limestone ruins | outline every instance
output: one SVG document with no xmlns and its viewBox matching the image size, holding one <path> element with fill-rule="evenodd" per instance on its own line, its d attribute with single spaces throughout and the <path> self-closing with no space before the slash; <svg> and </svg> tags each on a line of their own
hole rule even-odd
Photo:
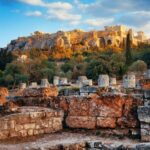
<svg viewBox="0 0 150 150">
<path fill-rule="evenodd" d="M 1 95 L 0 100 L 3 101 L 0 113 L 0 141 L 18 138 L 21 139 L 25 137 L 30 138 L 34 136 L 48 134 L 49 136 L 65 134 L 69 134 L 74 131 L 81 132 L 92 134 L 93 131 L 98 135 L 94 135 L 94 141 L 90 140 L 83 140 L 66 146 L 64 142 L 61 146 L 57 143 L 54 149 L 59 150 L 63 147 L 64 149 L 73 150 L 79 149 L 84 150 L 89 148 L 94 149 L 111 149 L 113 147 L 111 142 L 105 143 L 98 141 L 100 137 L 120 137 L 127 138 L 130 140 L 134 138 L 137 141 L 133 144 L 128 144 L 122 143 L 122 145 L 114 145 L 114 149 L 120 148 L 121 149 L 126 149 L 133 148 L 136 150 L 150 148 L 150 144 L 141 145 L 142 142 L 150 142 L 150 85 L 149 70 L 148 70 L 144 79 L 139 79 L 140 88 L 136 86 L 136 76 L 132 74 L 128 74 L 124 76 L 122 81 L 118 81 L 115 77 L 110 77 L 107 75 L 99 75 L 99 79 L 97 80 L 97 84 L 85 84 L 89 79 L 84 76 L 78 78 L 77 82 L 67 84 L 68 82 L 67 78 L 54 77 L 54 85 L 50 84 L 47 79 L 42 79 L 39 85 L 35 82 L 28 85 L 22 82 L 17 94 L 15 95 L 11 90 L 9 94 L 6 88 L 0 88 Z M 67 88 L 68 92 L 70 87 L 79 92 L 64 95 L 60 95 L 62 88 Z M 41 149 L 47 145 L 49 149 L 53 148 L 44 143 Z M 60 79 L 64 81 L 59 82 Z M 118 92 L 114 92 L 115 89 Z M 5 97 L 5 103 L 3 100 Z M 92 145 L 93 142 L 96 145 Z"/>
</svg>

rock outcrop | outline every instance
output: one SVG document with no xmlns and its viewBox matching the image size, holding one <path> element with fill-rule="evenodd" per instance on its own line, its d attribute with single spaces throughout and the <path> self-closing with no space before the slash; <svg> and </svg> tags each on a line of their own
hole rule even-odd
<svg viewBox="0 0 150 150">
<path fill-rule="evenodd" d="M 81 50 L 85 50 L 90 47 L 93 48 L 97 47 L 102 48 L 103 48 L 108 45 L 111 46 L 111 45 L 114 46 L 120 47 L 121 43 L 123 43 L 123 37 L 119 34 L 118 34 L 117 30 L 113 32 L 109 31 L 93 31 L 87 32 L 80 30 L 75 30 L 71 31 L 63 32 L 65 31 L 59 31 L 55 33 L 51 34 L 39 32 L 40 31 L 34 32 L 35 33 L 30 36 L 26 37 L 19 37 L 18 39 L 14 40 L 13 40 L 8 44 L 7 48 L 9 51 L 14 50 L 20 49 L 23 50 L 27 50 L 32 48 L 45 49 L 50 48 L 48 49 L 55 48 L 63 48 L 67 49 L 70 48 L 76 50 L 76 49 Z M 125 35 L 123 36 L 126 36 L 126 33 L 124 33 Z"/>
</svg>

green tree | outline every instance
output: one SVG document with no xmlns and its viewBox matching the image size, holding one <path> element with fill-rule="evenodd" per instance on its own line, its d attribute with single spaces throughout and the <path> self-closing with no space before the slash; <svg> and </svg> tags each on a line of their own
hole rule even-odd
<svg viewBox="0 0 150 150">
<path fill-rule="evenodd" d="M 111 72 L 111 68 L 109 63 L 101 59 L 99 60 L 92 60 L 90 64 L 89 62 L 86 72 L 87 77 L 92 79 L 96 81 L 98 78 L 99 74 L 110 74 Z"/>
<path fill-rule="evenodd" d="M 133 62 L 131 66 L 129 67 L 129 71 L 136 72 L 140 74 L 144 73 L 147 69 L 147 65 L 144 61 L 140 60 L 136 60 L 138 61 Z"/>
<path fill-rule="evenodd" d="M 126 65 L 128 66 L 132 63 L 132 59 L 131 46 L 132 43 L 131 38 L 131 34 L 132 33 L 128 32 L 126 40 L 126 49 L 125 53 L 126 61 Z"/>
<path fill-rule="evenodd" d="M 61 66 L 61 70 L 65 73 L 69 72 L 67 71 L 72 71 L 73 69 L 73 64 L 68 62 L 67 62 Z"/>
<path fill-rule="evenodd" d="M 143 60 L 148 66 L 150 69 L 150 48 L 148 49 L 146 49 L 139 52 L 139 53 L 135 55 L 135 60 Z"/>
<path fill-rule="evenodd" d="M 0 52 L 0 69 L 3 70 L 4 70 L 8 62 L 9 63 L 13 61 L 13 56 L 11 52 L 7 50 L 3 49 L 1 49 Z"/>
</svg>

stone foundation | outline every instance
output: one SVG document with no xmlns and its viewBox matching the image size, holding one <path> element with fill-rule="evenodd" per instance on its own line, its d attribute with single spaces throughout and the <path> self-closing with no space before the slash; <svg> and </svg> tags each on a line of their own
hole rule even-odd
<svg viewBox="0 0 150 150">
<path fill-rule="evenodd" d="M 143 104 L 143 100 L 135 98 L 131 96 L 127 95 L 125 96 L 109 94 L 103 94 L 99 95 L 93 94 L 93 95 L 86 97 L 74 97 L 70 96 L 64 97 L 63 96 L 57 97 L 51 97 L 45 96 L 41 97 L 27 96 L 18 97 L 20 98 L 14 100 L 10 100 L 7 104 L 4 105 L 3 113 L 6 114 L 6 113 L 10 113 L 19 107 L 26 106 L 32 106 L 45 107 L 55 109 L 60 109 L 64 111 L 64 115 L 63 122 L 64 127 L 68 129 L 90 129 L 94 130 L 96 129 L 98 130 L 107 129 L 119 131 L 119 132 L 123 130 L 125 134 L 123 135 L 127 135 L 133 131 L 133 134 L 138 133 L 140 128 L 140 123 L 138 118 L 137 111 L 138 106 L 144 105 Z M 112 134 L 117 134 L 118 136 L 117 132 L 112 132 Z"/>
<path fill-rule="evenodd" d="M 50 109 L 46 108 L 32 107 L 20 107 L 22 108 L 17 108 L 15 112 L 13 114 L 4 116 L 0 118 L 0 140 L 15 137 L 24 137 L 42 134 L 47 133 L 51 133 L 62 130 L 63 112 L 64 111 Z"/>
<path fill-rule="evenodd" d="M 23 91 L 23 96 L 26 97 L 54 97 L 58 96 L 58 91 L 57 87 L 53 86 L 49 87 L 46 88 L 44 87 L 42 88 L 43 87 L 40 88 L 28 88 Z"/>
<path fill-rule="evenodd" d="M 138 117 L 140 121 L 141 125 L 141 140 L 144 141 L 150 141 L 150 106 L 140 106 L 138 109 Z"/>
<path fill-rule="evenodd" d="M 80 128 L 89 129 L 108 128 L 112 128 L 110 129 L 119 128 L 125 128 L 129 129 L 134 128 L 139 128 L 139 121 L 137 117 L 137 106 L 142 105 L 142 100 L 135 99 L 132 97 L 126 96 L 128 97 L 124 97 L 117 95 L 111 95 L 107 96 L 100 96 L 84 98 L 75 98 L 75 97 L 62 102 L 60 107 L 61 107 L 65 110 L 67 107 L 67 111 L 66 124 L 71 128 Z"/>
</svg>

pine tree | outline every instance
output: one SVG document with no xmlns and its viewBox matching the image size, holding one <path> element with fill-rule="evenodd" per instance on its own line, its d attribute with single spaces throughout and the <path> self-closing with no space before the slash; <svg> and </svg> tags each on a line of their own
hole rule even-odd
<svg viewBox="0 0 150 150">
<path fill-rule="evenodd" d="M 132 63 L 132 59 L 131 46 L 132 42 L 131 38 L 131 34 L 132 33 L 128 32 L 126 40 L 126 49 L 125 53 L 126 61 L 126 65 L 128 66 Z"/>
</svg>

